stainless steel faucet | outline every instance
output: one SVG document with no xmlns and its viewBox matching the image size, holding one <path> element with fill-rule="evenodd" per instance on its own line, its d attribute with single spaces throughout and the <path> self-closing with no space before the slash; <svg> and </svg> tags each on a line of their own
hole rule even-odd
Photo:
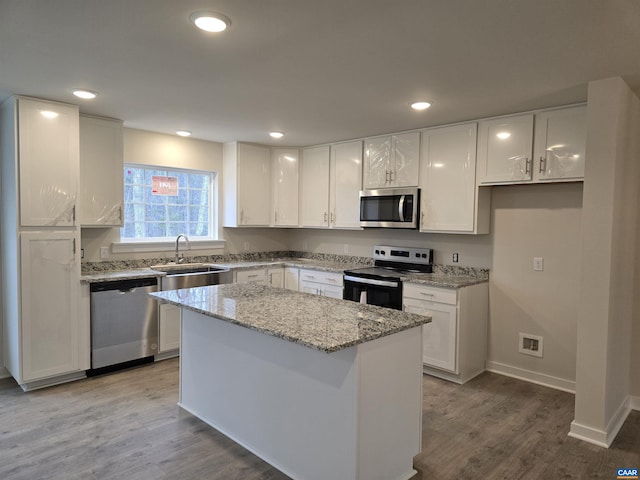
<svg viewBox="0 0 640 480">
<path fill-rule="evenodd" d="M 184 260 L 184 255 L 180 258 L 179 251 L 179 242 L 180 238 L 184 238 L 184 239 L 186 243 L 187 250 L 189 250 L 190 249 L 189 240 L 187 236 L 183 234 L 179 234 L 176 239 L 175 258 L 175 263 L 178 264 L 183 262 Z"/>
</svg>

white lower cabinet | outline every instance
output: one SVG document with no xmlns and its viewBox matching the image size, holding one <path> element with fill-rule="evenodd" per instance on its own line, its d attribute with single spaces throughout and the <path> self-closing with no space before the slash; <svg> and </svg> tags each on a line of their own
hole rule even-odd
<svg viewBox="0 0 640 480">
<path fill-rule="evenodd" d="M 343 297 L 343 275 L 339 273 L 302 269 L 299 269 L 299 291 L 312 294 L 342 299 Z"/>
<path fill-rule="evenodd" d="M 180 348 L 180 334 L 181 312 L 181 308 L 174 305 L 161 303 L 159 306 L 159 346 L 158 353 L 160 354 Z"/>
<path fill-rule="evenodd" d="M 284 267 L 284 288 L 291 290 L 298 291 L 299 289 L 299 269 L 292 267 Z"/>
<path fill-rule="evenodd" d="M 81 348 L 87 339 L 88 326 L 81 322 L 80 308 L 79 264 L 77 260 L 75 231 L 57 231 L 53 232 L 26 232 L 20 234 L 21 265 L 20 270 L 20 322 L 7 324 L 10 340 L 15 332 L 15 338 L 6 354 L 9 361 L 7 366 L 23 388 L 30 389 L 29 382 L 82 371 L 88 367 L 87 348 Z M 87 321 L 83 314 L 82 320 Z"/>
<path fill-rule="evenodd" d="M 285 272 L 284 271 L 284 267 L 271 267 L 267 269 L 268 285 L 272 287 L 284 288 L 284 283 L 285 281 L 284 276 Z"/>
<path fill-rule="evenodd" d="M 234 273 L 234 283 L 255 283 L 263 285 L 268 285 L 268 281 L 267 270 L 266 268 L 257 268 L 259 269 L 241 270 Z"/>
<path fill-rule="evenodd" d="M 441 378 L 459 383 L 464 383 L 485 370 L 487 347 L 488 301 L 488 282 L 459 289 L 438 288 L 416 284 L 403 283 L 403 311 L 432 317 L 432 322 L 423 326 L 423 354 L 424 372 Z"/>
</svg>

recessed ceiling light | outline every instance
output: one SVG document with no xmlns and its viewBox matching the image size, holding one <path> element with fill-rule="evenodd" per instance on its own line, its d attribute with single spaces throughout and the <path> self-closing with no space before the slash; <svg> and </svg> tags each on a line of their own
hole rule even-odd
<svg viewBox="0 0 640 480">
<path fill-rule="evenodd" d="M 200 29 L 209 32 L 222 32 L 232 24 L 229 18 L 221 14 L 213 12 L 195 12 L 190 17 L 191 21 Z"/>
<path fill-rule="evenodd" d="M 84 89 L 75 89 L 71 92 L 77 97 L 83 99 L 93 99 L 97 97 L 98 93 L 98 92 L 93 91 Z"/>
<path fill-rule="evenodd" d="M 411 107 L 415 110 L 424 110 L 429 108 L 432 104 L 432 102 L 424 101 L 417 101 L 419 102 L 415 102 L 411 103 Z"/>
<path fill-rule="evenodd" d="M 175 132 L 177 135 L 183 137 L 187 137 L 191 136 L 191 132 L 187 130 L 179 130 Z"/>
<path fill-rule="evenodd" d="M 279 139 L 283 137 L 284 135 L 284 133 L 279 131 L 273 131 L 269 133 L 270 136 L 275 139 Z"/>
</svg>

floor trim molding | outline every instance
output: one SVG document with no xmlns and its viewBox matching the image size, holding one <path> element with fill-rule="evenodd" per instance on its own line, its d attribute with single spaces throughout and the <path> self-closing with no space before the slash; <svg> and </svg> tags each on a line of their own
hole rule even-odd
<svg viewBox="0 0 640 480">
<path fill-rule="evenodd" d="M 635 410 L 640 411 L 640 397 L 638 396 L 629 396 L 629 405 L 632 410 Z"/>
<path fill-rule="evenodd" d="M 4 367 L 0 367 L 0 379 L 7 378 L 8 378 L 11 376 L 8 370 Z"/>
<path fill-rule="evenodd" d="M 560 378 L 527 370 L 488 360 L 486 363 L 486 369 L 491 372 L 534 383 L 540 385 L 575 394 L 575 381 Z"/>
<path fill-rule="evenodd" d="M 571 425 L 569 436 L 575 438 L 606 448 L 610 447 L 619 432 L 632 409 L 634 409 L 632 405 L 640 406 L 640 404 L 636 404 L 637 397 L 627 396 L 610 420 L 604 430 L 597 429 L 580 424 L 574 420 Z"/>
</svg>

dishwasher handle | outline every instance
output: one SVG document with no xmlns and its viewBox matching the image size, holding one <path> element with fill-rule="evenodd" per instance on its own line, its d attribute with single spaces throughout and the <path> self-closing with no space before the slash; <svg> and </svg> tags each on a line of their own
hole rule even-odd
<svg viewBox="0 0 640 480">
<path fill-rule="evenodd" d="M 118 291 L 118 293 L 123 294 L 132 293 L 136 288 L 152 286 L 158 286 L 158 281 L 157 277 L 147 277 L 145 278 L 133 279 L 99 282 L 91 283 L 90 288 L 90 292 Z"/>
</svg>

